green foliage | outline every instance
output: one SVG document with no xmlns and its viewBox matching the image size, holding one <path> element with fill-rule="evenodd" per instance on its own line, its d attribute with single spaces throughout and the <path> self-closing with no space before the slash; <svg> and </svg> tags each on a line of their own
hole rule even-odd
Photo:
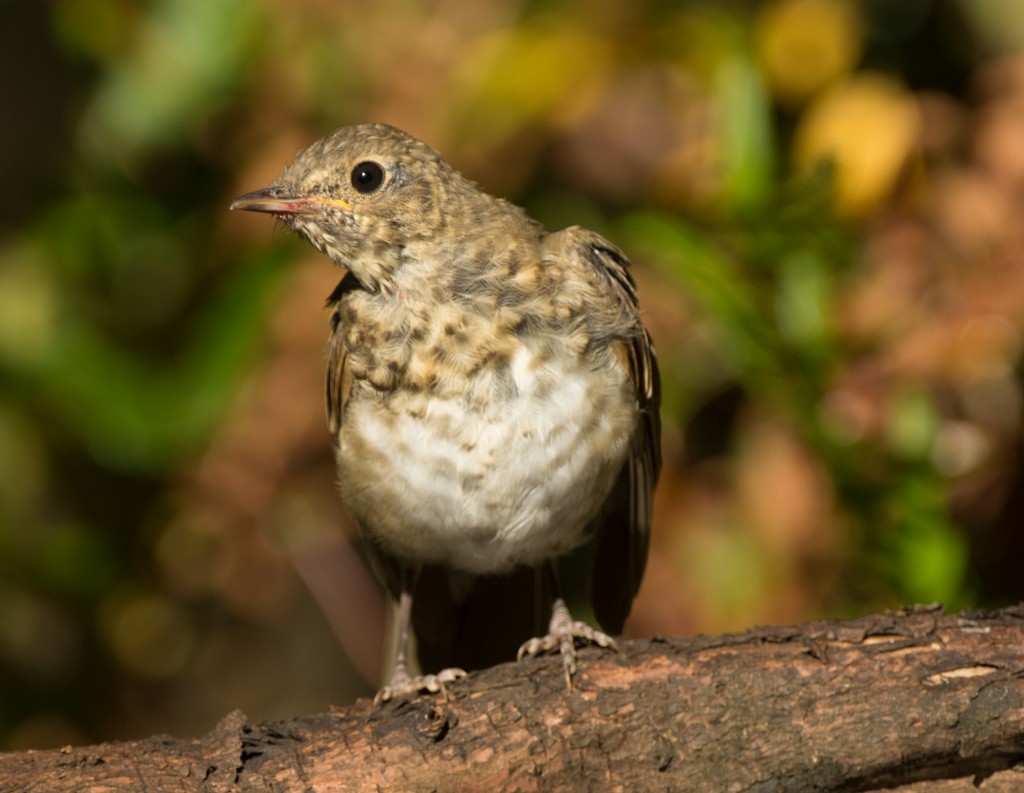
<svg viewBox="0 0 1024 793">
<path fill-rule="evenodd" d="M 628 247 L 681 284 L 681 290 L 713 326 L 715 350 L 704 358 L 706 369 L 685 369 L 693 406 L 731 381 L 739 384 L 751 401 L 796 429 L 803 440 L 825 463 L 860 536 L 859 562 L 851 568 L 850 594 L 867 601 L 942 602 L 955 606 L 966 602 L 966 542 L 962 531 L 953 524 L 945 499 L 946 481 L 929 462 L 938 426 L 934 398 L 920 386 L 897 394 L 887 409 L 885 431 L 881 438 L 851 440 L 836 430 L 823 408 L 838 371 L 850 363 L 850 353 L 844 348 L 835 321 L 844 274 L 853 264 L 855 239 L 827 210 L 828 172 L 812 179 L 784 186 L 773 194 L 735 204 L 735 215 L 710 233 L 675 215 L 647 210 L 624 216 L 619 228 Z M 683 387 L 669 383 L 670 409 L 682 408 L 673 398 Z M 683 373 L 669 370 L 669 380 Z M 722 566 L 738 564 L 738 556 Z"/>
</svg>

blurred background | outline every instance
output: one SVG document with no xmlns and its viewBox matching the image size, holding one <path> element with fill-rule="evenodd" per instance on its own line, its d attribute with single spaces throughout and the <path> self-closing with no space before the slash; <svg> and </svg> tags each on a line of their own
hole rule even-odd
<svg viewBox="0 0 1024 793">
<path fill-rule="evenodd" d="M 627 629 L 631 636 L 721 631 L 939 601 L 951 608 L 994 606 L 1024 598 L 1021 338 L 1024 304 L 1024 8 L 1017 0 L 633 0 L 378 0 L 7 0 L 0 35 L 0 82 L 7 121 L 0 125 L 0 666 L 0 748 L 44 747 L 163 733 L 199 735 L 236 706 L 255 719 L 314 713 L 372 691 L 381 610 L 346 538 L 353 530 L 337 497 L 322 398 L 325 299 L 342 273 L 265 218 L 226 211 L 233 196 L 268 184 L 301 148 L 340 125 L 377 119 L 424 138 L 488 191 L 516 201 L 553 229 L 577 222 L 601 232 L 629 252 L 664 377 L 664 459 L 648 573 Z"/>
</svg>

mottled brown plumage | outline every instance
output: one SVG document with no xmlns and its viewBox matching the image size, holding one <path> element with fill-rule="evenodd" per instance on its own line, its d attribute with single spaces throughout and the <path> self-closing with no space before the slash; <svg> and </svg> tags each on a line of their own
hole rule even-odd
<svg viewBox="0 0 1024 793">
<path fill-rule="evenodd" d="M 597 618 L 608 631 L 619 632 L 639 584 L 646 559 L 652 492 L 660 464 L 657 368 L 623 253 L 600 236 L 577 227 L 551 234 L 517 207 L 484 193 L 445 163 L 433 149 L 391 126 L 361 125 L 339 130 L 305 150 L 270 187 L 239 198 L 232 207 L 274 214 L 348 271 L 333 295 L 326 392 L 330 426 L 338 440 L 339 483 L 347 506 L 361 527 L 381 578 L 400 603 L 399 659 L 383 696 L 443 685 L 461 670 L 410 679 L 406 669 L 406 635 L 411 620 L 418 635 L 422 662 L 479 665 L 496 659 L 480 649 L 491 641 L 503 652 L 529 634 L 501 638 L 532 623 L 530 574 L 595 536 L 593 599 Z M 568 681 L 572 681 L 575 637 L 609 646 L 609 637 L 573 620 L 557 598 L 547 637 L 526 642 L 520 652 L 562 651 Z"/>
</svg>

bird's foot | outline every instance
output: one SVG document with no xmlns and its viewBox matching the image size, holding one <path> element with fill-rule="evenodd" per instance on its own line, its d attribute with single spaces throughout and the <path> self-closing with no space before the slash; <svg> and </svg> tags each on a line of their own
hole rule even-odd
<svg viewBox="0 0 1024 793">
<path fill-rule="evenodd" d="M 392 699 L 422 693 L 442 693 L 446 700 L 448 696 L 446 685 L 466 676 L 467 672 L 458 668 L 448 668 L 434 674 L 410 676 L 404 665 L 396 665 L 389 684 L 381 689 L 374 698 L 374 704 L 379 705 Z"/>
<path fill-rule="evenodd" d="M 547 635 L 533 638 L 522 644 L 517 653 L 517 660 L 521 660 L 525 655 L 534 656 L 558 650 L 562 658 L 567 688 L 572 690 L 572 679 L 577 670 L 575 648 L 577 639 L 605 648 L 617 649 L 617 645 L 612 637 L 582 621 L 574 620 L 562 599 L 557 598 L 554 605 Z"/>
</svg>

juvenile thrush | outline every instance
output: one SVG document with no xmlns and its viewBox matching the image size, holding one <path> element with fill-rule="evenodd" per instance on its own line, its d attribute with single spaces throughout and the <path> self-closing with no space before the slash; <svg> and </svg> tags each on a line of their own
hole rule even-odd
<svg viewBox="0 0 1024 793">
<path fill-rule="evenodd" d="M 337 440 L 337 466 L 342 497 L 362 532 L 372 564 L 398 605 L 398 645 L 393 671 L 377 699 L 424 690 L 436 691 L 465 672 L 456 667 L 413 677 L 409 632 L 415 631 L 421 665 L 481 667 L 499 661 L 536 628 L 535 594 L 551 608 L 547 634 L 522 643 L 518 656 L 560 650 L 568 686 L 576 670 L 575 641 L 615 646 L 610 636 L 572 618 L 556 591 L 552 562 L 593 538 L 592 601 L 598 621 L 610 633 L 620 632 L 646 565 L 653 488 L 660 468 L 658 371 L 624 253 L 599 235 L 576 226 L 551 234 L 516 206 L 481 191 L 428 146 L 394 127 L 370 123 L 343 128 L 308 147 L 269 187 L 238 197 L 231 208 L 273 214 L 347 271 L 327 302 L 332 309 L 326 385 L 328 423 Z"/>
</svg>

